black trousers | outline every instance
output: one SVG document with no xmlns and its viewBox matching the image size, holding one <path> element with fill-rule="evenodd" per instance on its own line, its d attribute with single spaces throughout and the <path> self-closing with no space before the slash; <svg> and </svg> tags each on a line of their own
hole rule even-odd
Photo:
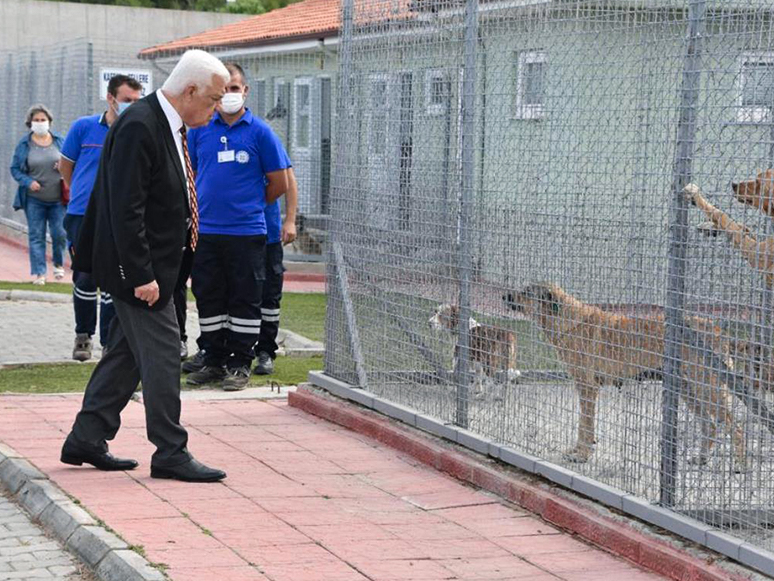
<svg viewBox="0 0 774 581">
<path fill-rule="evenodd" d="M 180 399 L 180 363 L 179 334 L 172 301 L 157 312 L 114 299 L 116 318 L 113 322 L 109 339 L 111 348 L 97 365 L 87 385 L 82 405 L 68 438 L 71 443 L 90 450 L 101 451 L 107 450 L 107 441 L 114 439 L 121 423 L 120 414 L 129 401 L 139 382 L 142 380 L 147 436 L 157 449 L 152 458 L 152 466 L 167 467 L 186 463 L 191 457 L 187 450 L 188 434 L 180 423 L 181 404 Z"/>
<path fill-rule="evenodd" d="M 178 325 L 180 332 L 180 341 L 187 342 L 186 324 L 187 318 L 187 282 L 191 275 L 193 263 L 194 253 L 187 244 L 182 258 L 181 267 L 176 285 L 173 292 L 173 299 L 175 312 Z"/>
<path fill-rule="evenodd" d="M 261 351 L 269 354 L 271 358 L 275 360 L 278 347 L 276 341 L 279 329 L 280 311 L 285 268 L 283 263 L 284 253 L 281 242 L 266 245 L 265 278 L 261 306 L 261 326 L 259 339 L 255 347 L 256 358 Z"/>
<path fill-rule="evenodd" d="M 192 288 L 196 300 L 201 333 L 199 340 L 199 347 L 205 350 L 205 366 L 226 366 L 231 369 L 250 366 L 253 358 L 253 347 L 258 340 L 261 326 L 261 301 L 265 270 L 266 235 L 242 236 L 202 234 L 199 238 L 192 273 Z"/>
<path fill-rule="evenodd" d="M 99 301 L 99 320 L 100 342 L 103 347 L 107 344 L 110 325 L 115 313 L 112 298 L 109 293 L 103 292 L 99 293 L 97 286 L 90 273 L 73 271 L 73 299 L 75 322 L 75 333 L 80 334 L 87 334 L 90 338 L 95 334 L 97 325 L 97 305 Z M 63 223 L 68 239 L 68 249 L 72 260 L 74 254 L 73 248 L 78 238 L 83 216 L 67 214 Z"/>
</svg>

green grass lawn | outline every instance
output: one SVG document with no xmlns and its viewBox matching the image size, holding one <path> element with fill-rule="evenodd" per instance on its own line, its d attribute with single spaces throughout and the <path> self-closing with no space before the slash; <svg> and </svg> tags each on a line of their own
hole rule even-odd
<svg viewBox="0 0 774 581">
<path fill-rule="evenodd" d="M 83 391 L 96 363 L 72 363 L 14 365 L 0 369 L 0 393 L 25 393 L 30 394 L 78 392 Z M 278 357 L 275 363 L 275 373 L 270 376 L 251 376 L 251 386 L 269 385 L 273 382 L 282 385 L 295 385 L 306 380 L 309 371 L 323 369 L 323 357 L 315 357 Z M 190 389 L 183 381 L 182 385 L 184 389 Z"/>
<path fill-rule="evenodd" d="M 299 334 L 310 339 L 323 342 L 324 338 L 324 326 L 326 307 L 326 295 L 322 293 L 284 293 L 281 305 L 281 327 Z M 30 283 L 23 283 L 0 281 L 0 290 L 24 290 L 72 294 L 72 285 L 68 283 L 48 283 L 43 286 L 37 286 Z M 195 301 L 189 289 L 189 301 Z"/>
<path fill-rule="evenodd" d="M 326 294 L 322 293 L 284 293 L 281 305 L 280 326 L 310 339 L 323 342 L 325 337 Z"/>
<path fill-rule="evenodd" d="M 56 282 L 52 283 L 48 282 L 42 286 L 33 285 L 32 283 L 25 283 L 4 281 L 0 281 L 0 290 L 25 290 L 43 292 L 49 292 L 72 295 L 72 284 L 68 283 Z"/>
</svg>

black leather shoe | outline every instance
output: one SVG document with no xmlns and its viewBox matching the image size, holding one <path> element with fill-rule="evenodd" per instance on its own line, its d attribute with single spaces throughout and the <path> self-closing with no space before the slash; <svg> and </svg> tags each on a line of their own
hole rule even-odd
<svg viewBox="0 0 774 581">
<path fill-rule="evenodd" d="M 192 458 L 190 461 L 180 465 L 169 467 L 157 467 L 151 466 L 151 477 L 162 479 L 174 479 L 187 482 L 218 482 L 226 477 L 226 473 L 220 470 L 207 467 L 196 460 Z"/>
<path fill-rule="evenodd" d="M 62 463 L 79 466 L 85 463 L 91 465 L 100 470 L 107 471 L 121 471 L 134 469 L 140 464 L 132 459 L 124 459 L 118 458 L 107 452 L 89 452 L 71 445 L 65 444 L 62 449 L 61 455 L 60 459 Z"/>
</svg>

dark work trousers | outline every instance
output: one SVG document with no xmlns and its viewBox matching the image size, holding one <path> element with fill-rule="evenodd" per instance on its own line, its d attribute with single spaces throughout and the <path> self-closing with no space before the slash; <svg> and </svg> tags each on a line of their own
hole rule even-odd
<svg viewBox="0 0 774 581">
<path fill-rule="evenodd" d="M 278 346 L 276 342 L 279 329 L 280 311 L 285 268 L 283 262 L 284 254 L 281 242 L 266 245 L 265 278 L 261 306 L 261 326 L 259 339 L 255 349 L 256 358 L 260 352 L 265 352 L 275 359 Z"/>
<path fill-rule="evenodd" d="M 194 253 L 187 244 L 184 252 L 179 275 L 173 294 L 173 299 L 176 316 L 180 333 L 180 341 L 187 342 L 186 324 L 187 318 L 187 282 L 191 275 Z"/>
<path fill-rule="evenodd" d="M 192 289 L 196 299 L 200 328 L 199 347 L 205 350 L 205 366 L 226 366 L 230 369 L 250 366 L 253 358 L 253 348 L 260 334 L 262 285 L 264 280 L 266 235 L 245 236 L 201 234 L 198 241 L 192 273 Z"/>
<path fill-rule="evenodd" d="M 109 293 L 102 292 L 98 293 L 97 286 L 90 273 L 73 271 L 73 300 L 75 320 L 75 334 L 87 334 L 90 338 L 95 334 L 97 322 L 97 304 L 99 300 L 99 318 L 100 342 L 103 347 L 107 344 L 109 333 L 110 324 L 115 314 L 112 298 Z M 74 254 L 73 249 L 78 237 L 83 218 L 83 216 L 66 214 L 63 224 L 67 234 L 69 251 L 72 260 Z"/>
<path fill-rule="evenodd" d="M 152 466 L 169 467 L 187 462 L 191 457 L 187 450 L 188 435 L 180 423 L 180 355 L 179 334 L 172 300 L 161 310 L 155 311 L 114 299 L 116 318 L 111 326 L 110 349 L 96 366 L 87 385 L 81 410 L 77 416 L 67 441 L 88 450 L 107 451 L 107 441 L 114 439 L 121 423 L 120 414 L 142 380 L 147 436 L 157 449 L 152 458 Z"/>
</svg>

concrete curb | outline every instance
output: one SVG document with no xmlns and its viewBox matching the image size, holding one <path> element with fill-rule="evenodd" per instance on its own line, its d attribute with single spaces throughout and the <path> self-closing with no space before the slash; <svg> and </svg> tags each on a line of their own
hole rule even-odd
<svg viewBox="0 0 774 581">
<path fill-rule="evenodd" d="M 42 291 L 37 291 L 14 289 L 8 290 L 0 290 L 0 300 L 20 300 L 59 303 L 72 303 L 72 294 L 57 293 Z"/>
<path fill-rule="evenodd" d="M 280 349 L 277 353 L 290 357 L 324 356 L 324 344 L 320 342 L 309 339 L 287 329 L 280 328 L 277 341 L 280 345 Z"/>
<path fill-rule="evenodd" d="M 605 516 L 582 503 L 581 499 L 542 482 L 529 475 L 523 475 L 483 458 L 479 459 L 452 444 L 433 440 L 431 435 L 420 432 L 333 396 L 299 386 L 298 391 L 288 394 L 289 405 L 375 439 L 451 476 L 500 496 L 539 516 L 553 525 L 576 534 L 587 541 L 642 567 L 676 581 L 739 581 L 760 578 L 757 574 L 745 575 L 732 573 L 710 563 L 718 557 L 707 551 L 698 551 L 696 556 L 646 534 L 623 522 Z"/>
<path fill-rule="evenodd" d="M 104 527 L 86 511 L 74 502 L 42 473 L 10 447 L 0 444 L 0 481 L 39 524 L 60 541 L 83 562 L 89 566 L 101 581 L 164 581 L 168 578 L 139 554 L 131 550 L 129 546 L 115 534 Z"/>
</svg>

